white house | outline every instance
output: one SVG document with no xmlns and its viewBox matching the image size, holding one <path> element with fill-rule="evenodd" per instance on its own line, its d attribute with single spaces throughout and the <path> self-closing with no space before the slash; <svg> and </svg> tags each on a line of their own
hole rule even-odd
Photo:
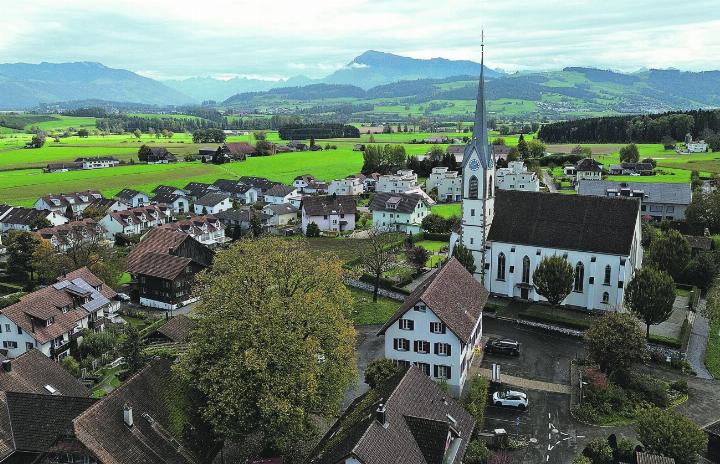
<svg viewBox="0 0 720 464">
<path fill-rule="evenodd" d="M 273 204 L 294 203 L 290 200 L 296 201 L 300 198 L 297 189 L 283 184 L 277 184 L 264 193 L 264 201 L 267 203 Z"/>
<path fill-rule="evenodd" d="M 221 193 L 209 193 L 195 201 L 193 207 L 196 215 L 216 214 L 233 208 L 232 202 L 227 194 Z"/>
<path fill-rule="evenodd" d="M 426 191 L 430 192 L 434 189 L 437 189 L 437 199 L 441 202 L 446 202 L 461 201 L 462 197 L 462 179 L 457 171 L 451 171 L 446 167 L 434 167 L 426 182 Z"/>
<path fill-rule="evenodd" d="M 575 175 L 577 181 L 586 180 L 602 180 L 602 171 L 603 165 L 591 158 L 585 158 L 578 163 L 575 170 L 576 174 Z"/>
<path fill-rule="evenodd" d="M 417 187 L 417 175 L 411 170 L 398 170 L 396 174 L 383 175 L 379 176 L 378 180 L 375 186 L 375 192 L 400 193 L 404 193 Z"/>
<path fill-rule="evenodd" d="M 417 366 L 433 379 L 447 381 L 454 395 L 460 397 L 477 345 L 481 344 L 482 330 L 482 313 L 488 298 L 488 291 L 453 257 L 441 269 L 422 284 L 408 297 L 377 334 L 385 336 L 385 357 L 406 365 L 411 364 Z"/>
<path fill-rule="evenodd" d="M 686 153 L 703 153 L 708 151 L 708 144 L 703 140 L 698 141 L 691 141 L 686 144 Z"/>
<path fill-rule="evenodd" d="M 167 205 L 172 210 L 174 214 L 184 214 L 190 212 L 190 198 L 184 194 L 168 193 L 159 193 L 154 196 L 152 200 L 154 203 Z"/>
<path fill-rule="evenodd" d="M 283 226 L 288 224 L 292 221 L 298 220 L 297 219 L 298 208 L 289 203 L 283 204 L 268 204 L 262 209 L 262 213 L 268 217 L 267 224 L 275 226 Z"/>
<path fill-rule="evenodd" d="M 574 290 L 562 303 L 589 309 L 621 309 L 626 283 L 630 281 L 642 262 L 640 219 L 640 202 L 636 199 L 597 197 L 500 190 L 496 194 L 494 189 L 495 165 L 489 146 L 483 80 L 481 76 L 473 138 L 466 148 L 463 169 L 463 193 L 461 242 L 474 256 L 476 267 L 475 278 L 483 283 L 490 293 L 533 301 L 544 300 L 533 287 L 532 274 L 544 257 L 555 255 L 562 256 L 575 268 Z M 596 173 L 597 163 L 590 163 Z"/>
<path fill-rule="evenodd" d="M 328 190 L 328 194 L 333 195 L 346 195 L 355 196 L 360 195 L 365 192 L 365 187 L 362 181 L 359 177 L 351 176 L 345 177 L 347 178 L 333 180 L 330 184 Z"/>
<path fill-rule="evenodd" d="M 82 169 L 86 170 L 107 168 L 117 166 L 120 161 L 112 157 L 106 157 L 98 156 L 96 157 L 84 157 L 78 158 L 74 161 L 81 164 Z"/>
<path fill-rule="evenodd" d="M 258 201 L 259 193 L 259 189 L 252 187 L 252 186 L 237 180 L 219 179 L 212 184 L 219 188 L 220 192 L 224 193 L 243 204 L 252 204 Z"/>
<path fill-rule="evenodd" d="M 61 225 L 37 230 L 36 234 L 48 241 L 58 252 L 65 252 L 75 246 L 85 243 L 96 243 L 102 241 L 106 237 L 107 231 L 93 219 L 88 218 Z"/>
<path fill-rule="evenodd" d="M 364 188 L 366 192 L 374 192 L 380 177 L 380 174 L 375 172 L 370 174 L 366 176 L 360 173 L 360 177 L 363 183 Z"/>
<path fill-rule="evenodd" d="M 68 223 L 70 220 L 58 212 L 47 210 L 43 210 L 20 207 L 14 207 L 7 205 L 0 205 L 0 232 L 4 233 L 13 230 L 19 230 L 30 231 L 34 230 L 38 221 L 44 219 L 48 220 L 52 226 L 57 226 Z"/>
<path fill-rule="evenodd" d="M 33 207 L 39 210 L 50 210 L 68 216 L 68 210 L 72 210 L 72 216 L 80 215 L 85 208 L 95 201 L 103 198 L 101 194 L 97 191 L 92 190 L 88 190 L 83 192 L 78 192 L 54 194 L 50 194 L 40 197 L 35 203 Z"/>
<path fill-rule="evenodd" d="M 142 233 L 149 229 L 157 227 L 172 221 L 172 210 L 167 205 L 150 205 L 141 207 L 129 209 L 124 211 L 109 212 L 98 222 L 107 232 L 107 239 L 113 239 L 116 234 L 121 233 L 128 235 L 133 235 Z"/>
<path fill-rule="evenodd" d="M 413 234 L 418 233 L 422 230 L 421 224 L 424 217 L 428 215 L 430 211 L 429 204 L 424 200 L 422 196 L 414 194 L 397 193 L 377 192 L 373 198 L 370 208 L 373 214 L 373 227 L 377 229 L 396 231 Z"/>
<path fill-rule="evenodd" d="M 540 183 L 535 172 L 527 170 L 525 164 L 521 161 L 510 161 L 507 168 L 500 168 L 496 169 L 496 187 L 503 190 L 513 190 L 537 192 L 540 190 Z"/>
<path fill-rule="evenodd" d="M 149 204 L 149 196 L 142 192 L 132 189 L 126 188 L 117 193 L 115 196 L 118 200 L 125 204 L 130 208 L 134 208 Z"/>
<path fill-rule="evenodd" d="M 301 192 L 312 183 L 317 180 L 311 174 L 305 174 L 295 177 L 293 183 L 293 187 Z"/>
<path fill-rule="evenodd" d="M 106 321 L 115 319 L 120 303 L 115 301 L 116 293 L 95 276 L 86 268 L 81 268 L 66 275 L 56 283 L 21 297 L 20 301 L 3 309 L 0 315 L 0 340 L 9 358 L 14 358 L 34 348 L 51 358 L 58 360 L 70 354 L 72 341 L 82 342 L 82 330 L 103 331 Z"/>
<path fill-rule="evenodd" d="M 225 226 L 221 220 L 211 215 L 197 216 L 191 218 L 191 219 L 173 222 L 160 226 L 164 229 L 168 229 L 184 233 L 190 236 L 202 244 L 212 247 L 228 242 L 231 239 L 225 235 Z"/>
<path fill-rule="evenodd" d="M 337 232 L 354 230 L 355 226 L 355 217 L 357 210 L 355 199 L 351 196 L 343 195 L 329 195 L 323 196 L 304 197 L 302 205 L 302 231 L 305 233 L 309 224 L 313 222 L 316 223 L 321 231 L 332 231 Z"/>
</svg>

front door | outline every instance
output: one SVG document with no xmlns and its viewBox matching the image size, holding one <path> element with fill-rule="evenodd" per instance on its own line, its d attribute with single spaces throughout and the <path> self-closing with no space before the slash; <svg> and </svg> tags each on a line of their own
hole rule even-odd
<svg viewBox="0 0 720 464">
<path fill-rule="evenodd" d="M 521 299 L 526 300 L 530 299 L 529 298 L 529 289 L 527 288 L 521 288 Z"/>
</svg>

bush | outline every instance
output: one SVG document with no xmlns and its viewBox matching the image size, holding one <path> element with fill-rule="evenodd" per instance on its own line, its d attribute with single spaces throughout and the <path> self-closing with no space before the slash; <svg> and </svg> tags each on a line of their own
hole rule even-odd
<svg viewBox="0 0 720 464">
<path fill-rule="evenodd" d="M 364 374 L 365 381 L 371 388 L 375 388 L 380 385 L 389 378 L 400 372 L 399 366 L 389 359 L 379 359 L 370 362 L 367 367 Z"/>
<path fill-rule="evenodd" d="M 319 225 L 314 222 L 312 222 L 307 225 L 305 235 L 308 237 L 319 237 L 320 235 L 320 230 Z"/>
<path fill-rule="evenodd" d="M 614 464 L 613 451 L 606 439 L 600 438 L 595 438 L 588 443 L 585 448 L 583 454 L 589 458 L 590 458 L 593 464 Z"/>
<path fill-rule="evenodd" d="M 117 346 L 118 340 L 114 334 L 110 332 L 93 332 L 83 336 L 82 342 L 79 347 L 82 357 L 85 357 L 89 355 L 96 358 L 101 356 L 105 353 L 112 350 Z"/>
<path fill-rule="evenodd" d="M 573 408 L 573 413 L 577 419 L 583 422 L 590 423 L 598 423 L 600 418 L 598 413 L 592 405 L 588 403 L 584 403 L 579 405 L 578 405 Z"/>
<path fill-rule="evenodd" d="M 582 454 L 577 454 L 573 459 L 572 464 L 593 464 L 593 462 L 587 457 Z"/>
<path fill-rule="evenodd" d="M 424 240 L 428 240 L 439 241 L 447 242 L 449 243 L 450 238 L 450 234 L 448 233 L 436 233 L 424 232 L 423 237 Z"/>
<path fill-rule="evenodd" d="M 76 377 L 79 377 L 81 373 L 80 364 L 71 356 L 66 356 L 61 360 L 60 365 L 71 374 Z"/>
<path fill-rule="evenodd" d="M 466 410 L 475 418 L 476 423 L 480 425 L 484 423 L 484 417 L 486 408 L 488 401 L 489 381 L 485 377 L 475 376 L 470 382 L 465 395 L 464 402 Z"/>
<path fill-rule="evenodd" d="M 617 458 L 619 462 L 633 462 L 635 456 L 635 452 L 636 444 L 634 440 L 627 438 L 622 437 L 617 443 Z"/>
<path fill-rule="evenodd" d="M 688 464 L 695 463 L 699 454 L 703 452 L 707 446 L 708 438 L 705 432 L 689 419 L 676 411 L 653 408 L 640 413 L 635 428 L 638 439 L 648 451 L 665 455 L 674 459 L 677 464 Z"/>
<path fill-rule="evenodd" d="M 470 441 L 468 444 L 463 461 L 463 464 L 485 464 L 492 455 L 492 453 L 483 441 L 475 439 Z"/>
<path fill-rule="evenodd" d="M 670 384 L 670 388 L 680 393 L 687 394 L 689 390 L 688 387 L 687 381 L 684 379 L 680 379 Z"/>
</svg>

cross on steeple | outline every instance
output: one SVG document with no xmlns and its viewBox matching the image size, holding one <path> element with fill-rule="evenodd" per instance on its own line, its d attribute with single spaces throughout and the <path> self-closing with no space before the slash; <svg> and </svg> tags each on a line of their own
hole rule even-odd
<svg viewBox="0 0 720 464">
<path fill-rule="evenodd" d="M 481 163 L 485 169 L 493 164 L 492 155 L 489 145 L 489 137 L 487 123 L 484 78 L 484 29 L 481 33 L 481 69 L 478 87 L 478 91 L 472 139 L 466 148 L 466 155 L 463 161 L 463 166 L 469 157 L 467 156 L 473 148 L 477 151 Z"/>
</svg>

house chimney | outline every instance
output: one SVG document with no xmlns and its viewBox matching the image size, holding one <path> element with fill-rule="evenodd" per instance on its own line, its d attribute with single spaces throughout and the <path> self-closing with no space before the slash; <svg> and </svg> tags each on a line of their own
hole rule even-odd
<svg viewBox="0 0 720 464">
<path fill-rule="evenodd" d="M 389 424 L 387 422 L 386 413 L 386 409 L 385 405 L 381 403 L 378 407 L 376 411 L 376 419 L 383 427 L 387 428 Z"/>
<path fill-rule="evenodd" d="M 7 359 L 2 361 L 2 367 L 3 371 L 8 372 L 12 371 L 11 370 L 11 360 Z"/>
<path fill-rule="evenodd" d="M 131 406 L 127 403 L 125 403 L 123 407 L 123 416 L 126 426 L 131 427 L 133 426 L 133 411 Z"/>
</svg>

